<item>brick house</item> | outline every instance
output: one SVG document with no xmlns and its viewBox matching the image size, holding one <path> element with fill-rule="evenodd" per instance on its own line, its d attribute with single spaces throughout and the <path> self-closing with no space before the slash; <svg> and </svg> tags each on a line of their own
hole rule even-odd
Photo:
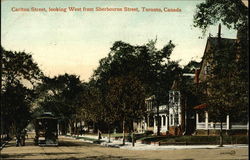
<svg viewBox="0 0 250 160">
<path fill-rule="evenodd" d="M 218 45 L 218 39 L 220 39 L 220 43 L 223 44 L 232 45 L 237 42 L 237 39 L 221 38 L 220 35 L 221 30 L 219 25 L 218 37 L 208 37 L 206 45 L 201 63 L 200 69 L 197 70 L 195 76 L 195 82 L 199 87 L 199 83 L 203 82 L 210 76 L 211 76 L 210 72 L 209 72 L 212 66 L 206 57 L 210 52 L 211 48 L 216 48 Z M 220 123 L 218 122 L 214 122 L 209 119 L 209 114 L 207 110 L 208 105 L 206 104 L 200 104 L 194 107 L 195 110 L 196 108 L 196 133 L 199 134 L 217 134 L 220 129 Z M 248 124 L 245 124 L 232 122 L 231 123 L 230 118 L 228 114 L 225 118 L 225 120 L 222 125 L 222 129 L 227 131 L 231 130 L 231 133 L 239 131 L 243 131 L 244 134 L 248 129 Z M 206 94 L 210 94 L 208 90 L 204 90 L 205 95 Z"/>
</svg>

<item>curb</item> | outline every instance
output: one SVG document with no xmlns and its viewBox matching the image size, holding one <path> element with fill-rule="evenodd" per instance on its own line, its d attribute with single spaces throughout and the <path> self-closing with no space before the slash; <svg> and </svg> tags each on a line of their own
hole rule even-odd
<svg viewBox="0 0 250 160">
<path fill-rule="evenodd" d="M 116 148 L 121 148 L 123 146 L 125 145 L 117 144 L 113 144 L 106 141 L 98 141 L 97 139 L 93 141 L 89 140 L 81 139 L 79 139 L 75 137 L 70 136 L 66 136 L 64 137 L 70 138 L 77 139 L 75 140 L 80 140 L 85 142 L 94 144 L 98 144 L 105 147 Z M 116 140 L 118 139 L 112 138 L 110 139 L 112 140 Z M 119 138 L 118 141 L 120 140 Z"/>
</svg>

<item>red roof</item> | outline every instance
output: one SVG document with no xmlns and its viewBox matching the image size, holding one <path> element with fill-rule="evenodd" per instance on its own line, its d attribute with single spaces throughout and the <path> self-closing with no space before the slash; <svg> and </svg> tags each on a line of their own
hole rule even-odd
<svg viewBox="0 0 250 160">
<path fill-rule="evenodd" d="M 195 105 L 194 109 L 203 109 L 207 107 L 209 105 L 205 104 L 201 104 L 196 106 Z"/>
</svg>

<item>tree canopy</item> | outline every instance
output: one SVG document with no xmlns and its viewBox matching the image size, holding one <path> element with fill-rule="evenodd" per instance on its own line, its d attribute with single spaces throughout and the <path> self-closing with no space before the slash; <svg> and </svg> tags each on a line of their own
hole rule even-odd
<svg viewBox="0 0 250 160">
<path fill-rule="evenodd" d="M 98 85 L 103 87 L 107 85 L 108 80 L 112 77 L 128 75 L 132 75 L 138 78 L 141 82 L 146 92 L 146 96 L 156 95 L 157 94 L 161 102 L 167 102 L 166 95 L 173 81 L 181 71 L 181 70 L 177 62 L 170 61 L 170 56 L 174 48 L 174 45 L 171 41 L 160 50 L 155 47 L 156 41 L 151 40 L 147 44 L 139 46 L 140 45 L 134 46 L 124 42 L 118 41 L 114 43 L 108 56 L 100 60 L 100 66 L 96 69 L 92 78 L 96 80 Z M 160 95 L 164 95 L 164 98 L 160 97 Z"/>
<path fill-rule="evenodd" d="M 80 110 L 81 105 L 80 98 L 86 89 L 86 86 L 80 81 L 79 76 L 74 75 L 70 75 L 66 73 L 67 74 L 61 75 L 59 75 L 52 78 L 46 77 L 43 78 L 41 85 L 39 85 L 36 89 L 36 91 L 39 95 L 36 101 L 37 107 L 37 111 L 41 110 L 41 112 L 51 112 L 56 116 L 58 117 L 61 123 L 65 124 L 66 127 L 68 123 L 73 123 L 77 116 L 77 113 L 81 111 Z M 67 126 L 66 128 L 63 129 L 67 129 Z"/>
<path fill-rule="evenodd" d="M 204 34 L 209 26 L 217 24 L 218 22 L 222 22 L 223 24 L 229 28 L 232 28 L 238 30 L 242 30 L 247 31 L 248 23 L 248 7 L 241 1 L 243 0 L 206 0 L 206 1 L 199 4 L 197 6 L 194 16 L 194 26 L 202 29 L 202 30 Z"/>
<path fill-rule="evenodd" d="M 3 85 L 1 88 L 1 123 L 4 124 L 4 131 L 8 134 L 15 131 L 23 129 L 29 123 L 27 122 L 31 119 L 31 115 L 32 103 L 36 96 L 34 92 L 31 88 L 33 88 L 40 81 L 43 76 L 42 72 L 34 61 L 31 55 L 24 52 L 19 52 L 7 51 L 1 47 L 1 63 L 2 67 L 1 74 L 1 81 Z M 27 86 L 27 82 L 31 82 L 28 84 Z"/>
<path fill-rule="evenodd" d="M 8 85 L 15 85 L 19 83 L 24 83 L 24 81 L 29 81 L 32 85 L 39 81 L 43 76 L 42 72 L 39 68 L 37 63 L 35 63 L 32 57 L 32 55 L 24 52 L 19 52 L 7 51 L 3 48 L 1 46 L 2 60 L 2 75 L 3 89 Z"/>
</svg>

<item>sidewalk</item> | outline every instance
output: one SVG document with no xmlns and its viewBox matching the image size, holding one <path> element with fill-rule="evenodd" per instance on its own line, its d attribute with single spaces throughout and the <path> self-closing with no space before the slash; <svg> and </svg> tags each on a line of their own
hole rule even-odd
<svg viewBox="0 0 250 160">
<path fill-rule="evenodd" d="M 170 145 L 162 146 L 151 144 L 142 144 L 138 142 L 134 144 L 136 145 L 133 147 L 131 142 L 125 142 L 125 145 L 122 145 L 122 139 L 116 140 L 113 138 L 110 139 L 111 142 L 109 144 L 108 139 L 108 137 L 102 137 L 102 139 L 100 140 L 104 141 L 99 144 L 107 147 L 111 147 L 124 149 L 133 150 L 168 150 L 187 149 L 212 149 L 229 148 L 233 148 L 231 149 L 238 148 L 248 148 L 248 144 L 242 144 L 228 145 L 224 145 L 224 147 L 220 147 L 217 145 Z M 90 135 L 84 135 L 78 137 L 93 139 L 98 140 L 98 136 Z M 78 140 L 86 142 L 92 143 L 94 142 L 90 140 L 78 139 Z M 72 136 L 71 138 L 73 138 Z"/>
</svg>

